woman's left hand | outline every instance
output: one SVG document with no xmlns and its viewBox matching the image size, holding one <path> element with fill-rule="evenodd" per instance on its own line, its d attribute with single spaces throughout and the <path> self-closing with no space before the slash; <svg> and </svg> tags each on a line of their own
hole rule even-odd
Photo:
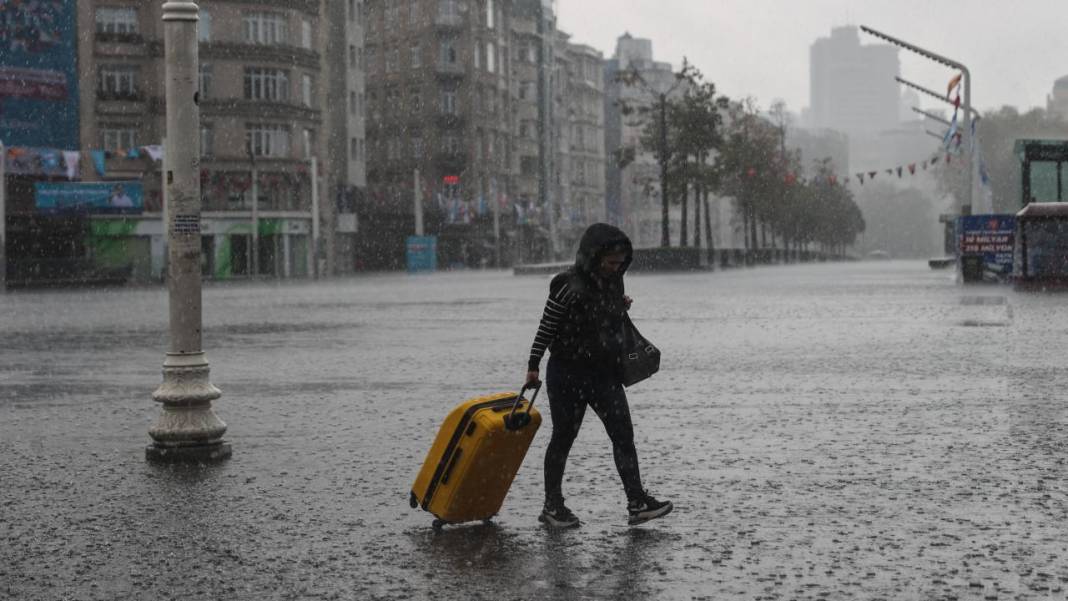
<svg viewBox="0 0 1068 601">
<path fill-rule="evenodd" d="M 633 300 L 631 297 L 624 295 L 623 299 L 626 309 L 629 310 L 633 302 Z"/>
</svg>

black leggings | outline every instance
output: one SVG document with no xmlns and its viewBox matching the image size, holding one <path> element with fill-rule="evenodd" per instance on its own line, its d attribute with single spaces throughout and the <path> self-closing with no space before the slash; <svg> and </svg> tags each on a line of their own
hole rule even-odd
<svg viewBox="0 0 1068 601">
<path fill-rule="evenodd" d="M 552 433 L 545 457 L 545 485 L 547 502 L 563 502 L 562 481 L 568 455 L 581 426 L 588 405 L 592 407 L 604 425 L 613 445 L 614 459 L 628 500 L 639 498 L 643 493 L 629 407 L 622 385 L 611 375 L 601 374 L 550 356 L 547 368 L 547 389 L 552 420 Z"/>
</svg>

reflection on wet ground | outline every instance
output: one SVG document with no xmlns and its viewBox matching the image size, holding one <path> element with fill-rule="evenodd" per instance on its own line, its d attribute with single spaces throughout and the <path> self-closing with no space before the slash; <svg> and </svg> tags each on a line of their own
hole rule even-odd
<svg viewBox="0 0 1068 601">
<path fill-rule="evenodd" d="M 1066 296 L 1018 294 L 999 287 L 962 288 L 920 262 L 761 268 L 701 275 L 630 276 L 635 321 L 664 352 L 663 372 L 629 391 L 646 485 L 678 506 L 669 518 L 629 529 L 606 437 L 596 420 L 588 421 L 573 450 L 564 490 L 583 527 L 552 533 L 537 524 L 548 419 L 495 522 L 432 530 L 428 514 L 408 508 L 407 490 L 442 417 L 453 404 L 470 396 L 518 387 L 548 281 L 493 272 L 371 277 L 324 283 L 208 286 L 204 293 L 204 340 L 235 455 L 227 464 L 208 469 L 151 466 L 142 460 L 166 343 L 166 292 L 152 289 L 8 294 L 0 297 L 0 599 L 560 599 L 1064 599 L 1068 581 L 1066 467 L 1063 348 L 1068 332 Z"/>
</svg>

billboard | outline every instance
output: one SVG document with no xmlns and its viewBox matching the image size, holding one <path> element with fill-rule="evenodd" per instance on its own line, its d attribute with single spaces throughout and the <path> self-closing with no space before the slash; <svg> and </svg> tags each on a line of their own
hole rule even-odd
<svg viewBox="0 0 1068 601">
<path fill-rule="evenodd" d="M 140 181 L 116 181 L 111 182 L 86 182 L 78 183 L 56 182 L 35 182 L 35 204 L 38 211 L 46 213 L 65 213 L 70 212 L 112 214 L 141 214 L 144 209 L 144 199 L 143 186 Z"/>
<path fill-rule="evenodd" d="M 72 0 L 0 0 L 0 138 L 6 146 L 46 147 L 65 149 L 79 148 L 79 124 L 76 23 L 76 2 Z"/>
<path fill-rule="evenodd" d="M 981 268 L 980 279 L 1002 279 L 1012 272 L 1016 218 L 1010 214 L 989 214 L 958 217 L 957 232 L 959 248 L 961 258 L 974 257 L 973 261 L 978 261 L 977 268 Z"/>
</svg>

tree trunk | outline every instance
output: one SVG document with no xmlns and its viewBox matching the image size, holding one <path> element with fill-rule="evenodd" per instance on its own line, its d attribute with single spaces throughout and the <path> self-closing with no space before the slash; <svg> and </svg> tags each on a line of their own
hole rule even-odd
<svg viewBox="0 0 1068 601">
<path fill-rule="evenodd" d="M 683 184 L 683 188 L 681 196 L 681 212 L 680 235 L 680 242 L 679 246 L 684 248 L 688 246 L 688 202 L 691 186 L 688 184 Z"/>
<path fill-rule="evenodd" d="M 715 269 L 715 252 L 714 239 L 712 233 L 710 214 L 710 210 L 708 202 L 708 190 L 703 190 L 704 217 L 705 231 L 707 244 L 708 260 L 711 269 Z"/>
<path fill-rule="evenodd" d="M 701 199 L 703 187 L 700 183 L 696 183 L 694 190 L 694 228 L 693 244 L 696 249 L 701 249 Z"/>
</svg>

